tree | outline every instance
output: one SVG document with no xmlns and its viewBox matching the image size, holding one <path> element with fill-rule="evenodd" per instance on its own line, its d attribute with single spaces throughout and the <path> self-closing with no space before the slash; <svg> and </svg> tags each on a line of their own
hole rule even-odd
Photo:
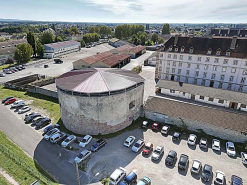
<svg viewBox="0 0 247 185">
<path fill-rule="evenodd" d="M 54 23 L 53 23 L 51 28 L 56 32 L 56 28 Z"/>
<path fill-rule="evenodd" d="M 147 41 L 147 36 L 145 34 L 141 34 L 139 37 L 139 38 L 141 41 L 141 45 L 145 45 L 146 39 Z"/>
<path fill-rule="evenodd" d="M 148 46 L 152 45 L 152 42 L 149 38 L 146 44 Z"/>
<path fill-rule="evenodd" d="M 85 41 L 84 41 L 82 38 L 80 42 L 81 44 L 81 48 L 85 47 L 86 45 Z"/>
<path fill-rule="evenodd" d="M 52 32 L 48 31 L 44 32 L 40 35 L 40 40 L 42 44 L 47 44 L 55 42 L 54 41 L 54 34 L 53 36 Z"/>
<path fill-rule="evenodd" d="M 135 34 L 133 35 L 132 36 L 132 43 L 136 45 L 137 43 L 138 38 L 136 34 Z"/>
<path fill-rule="evenodd" d="M 20 44 L 18 45 L 14 55 L 15 60 L 19 63 L 21 63 L 28 62 L 30 59 L 33 53 L 33 50 L 31 45 L 27 43 L 28 44 L 22 43 L 24 44 Z"/>
<path fill-rule="evenodd" d="M 79 32 L 77 28 L 77 27 L 74 26 L 70 28 L 70 33 L 71 35 L 76 34 L 80 33 Z"/>
<path fill-rule="evenodd" d="M 83 39 L 85 42 L 86 43 L 90 43 L 91 41 L 91 34 L 85 34 L 84 36 L 83 34 Z"/>
<path fill-rule="evenodd" d="M 139 39 L 137 39 L 137 41 L 136 45 L 141 45 L 142 43 L 143 42 Z"/>
<path fill-rule="evenodd" d="M 40 58 L 42 58 L 44 53 L 44 49 L 45 49 L 43 45 L 38 41 L 37 42 L 37 53 Z"/>
<path fill-rule="evenodd" d="M 94 30 L 95 27 L 89 27 L 88 30 L 89 33 L 94 33 L 95 32 L 95 28 Z"/>
<path fill-rule="evenodd" d="M 158 37 L 158 44 L 160 44 L 164 43 L 164 39 L 162 37 Z"/>
<path fill-rule="evenodd" d="M 162 34 L 170 34 L 170 28 L 169 23 L 168 25 L 167 23 L 163 25 L 162 30 Z"/>
<path fill-rule="evenodd" d="M 29 31 L 27 34 L 27 41 L 32 47 L 34 56 L 36 57 L 36 42 L 34 32 Z"/>
<path fill-rule="evenodd" d="M 97 33 L 92 33 L 91 36 L 91 40 L 92 38 L 91 42 L 98 42 L 100 37 Z"/>
<path fill-rule="evenodd" d="M 61 36 L 56 36 L 55 38 L 55 42 L 62 42 L 63 40 Z"/>
<path fill-rule="evenodd" d="M 99 34 L 101 34 L 103 36 L 111 35 L 111 31 L 112 31 L 110 27 L 104 25 L 100 27 L 99 30 Z"/>
<path fill-rule="evenodd" d="M 156 33 L 152 34 L 151 39 L 155 44 L 158 40 L 158 35 L 159 34 Z"/>
</svg>

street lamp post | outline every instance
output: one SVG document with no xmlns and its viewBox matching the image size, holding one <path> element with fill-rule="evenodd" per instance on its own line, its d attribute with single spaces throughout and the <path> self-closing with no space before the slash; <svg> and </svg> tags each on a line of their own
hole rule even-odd
<svg viewBox="0 0 247 185">
<path fill-rule="evenodd" d="M 89 179 L 88 185 L 89 184 L 90 184 L 93 179 L 100 174 L 98 173 L 100 172 L 96 173 L 93 177 L 94 178 Z"/>
</svg>

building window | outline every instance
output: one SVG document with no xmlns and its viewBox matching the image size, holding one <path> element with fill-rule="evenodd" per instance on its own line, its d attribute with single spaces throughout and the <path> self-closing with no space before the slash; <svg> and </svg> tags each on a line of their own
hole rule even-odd
<svg viewBox="0 0 247 185">
<path fill-rule="evenodd" d="M 172 73 L 175 73 L 175 68 L 172 68 Z"/>
<path fill-rule="evenodd" d="M 230 82 L 232 82 L 234 78 L 234 76 L 230 76 L 229 81 Z"/>
<path fill-rule="evenodd" d="M 172 52 L 172 46 L 170 46 L 168 51 L 171 52 Z"/>
<path fill-rule="evenodd" d="M 171 58 L 171 54 L 168 54 L 168 58 Z"/>
<path fill-rule="evenodd" d="M 162 60 L 160 60 L 160 65 L 162 65 Z"/>
<path fill-rule="evenodd" d="M 186 70 L 186 75 L 189 75 L 190 71 L 191 70 Z"/>
<path fill-rule="evenodd" d="M 210 98 L 207 100 L 213 102 L 214 100 L 214 98 Z"/>
<path fill-rule="evenodd" d="M 169 75 L 165 75 L 165 79 L 168 80 Z"/>
<path fill-rule="evenodd" d="M 170 65 L 170 61 L 167 61 L 167 65 L 169 66 Z"/>
<path fill-rule="evenodd" d="M 188 77 L 185 77 L 185 83 L 188 83 Z"/>
<path fill-rule="evenodd" d="M 195 76 L 198 77 L 199 75 L 199 71 L 195 71 Z"/>
<path fill-rule="evenodd" d="M 213 73 L 211 79 L 215 79 L 216 75 L 217 74 Z"/>
<path fill-rule="evenodd" d="M 228 59 L 224 59 L 223 64 L 228 64 Z"/>
<path fill-rule="evenodd" d="M 205 65 L 204 68 L 204 70 L 207 70 L 208 69 L 208 65 Z"/>
<path fill-rule="evenodd" d="M 206 57 L 206 62 L 210 62 L 210 57 Z"/>
<path fill-rule="evenodd" d="M 176 74 L 181 74 L 181 69 L 178 69 L 178 73 Z"/>
<path fill-rule="evenodd" d="M 177 81 L 180 81 L 180 76 L 177 76 Z"/>
<path fill-rule="evenodd" d="M 239 92 L 243 92 L 243 85 L 240 85 L 238 89 Z"/>
<path fill-rule="evenodd" d="M 223 104 L 224 102 L 224 100 L 218 100 L 218 104 L 219 103 Z"/>
<path fill-rule="evenodd" d="M 213 66 L 213 71 L 217 71 L 217 66 Z"/>
<path fill-rule="evenodd" d="M 244 76 L 243 78 L 242 76 L 240 84 L 241 83 L 245 83 L 246 78 Z"/>
<path fill-rule="evenodd" d="M 209 49 L 208 48 L 207 55 L 211 55 L 212 51 L 213 50 Z"/>
<path fill-rule="evenodd" d="M 183 96 L 187 95 L 185 94 L 187 93 L 183 92 Z"/>
<path fill-rule="evenodd" d="M 169 73 L 170 68 L 168 66 L 166 69 L 166 73 Z"/>
<path fill-rule="evenodd" d="M 222 67 L 222 72 L 226 72 L 227 67 Z"/>
<path fill-rule="evenodd" d="M 182 67 L 182 62 L 179 62 L 179 67 Z"/>
<path fill-rule="evenodd" d="M 170 89 L 170 93 L 175 93 L 175 90 Z"/>
<path fill-rule="evenodd" d="M 221 75 L 220 77 L 220 81 L 221 79 L 223 82 L 225 75 Z"/>
<path fill-rule="evenodd" d="M 182 60 L 183 60 L 183 55 L 180 55 L 179 59 Z"/>
<path fill-rule="evenodd" d="M 238 65 L 238 60 L 234 60 L 233 63 L 233 65 Z"/>
<path fill-rule="evenodd" d="M 193 52 L 194 48 L 192 47 L 191 46 L 189 53 L 192 54 L 193 54 Z"/>
<path fill-rule="evenodd" d="M 131 109 L 135 107 L 135 100 L 134 100 L 130 102 L 129 105 L 129 109 Z"/>
<path fill-rule="evenodd" d="M 199 99 L 204 100 L 204 96 L 200 96 Z"/>
<path fill-rule="evenodd" d="M 178 48 L 176 47 L 174 51 L 177 52 L 178 52 Z"/>
<path fill-rule="evenodd" d="M 231 73 L 236 73 L 236 68 L 232 68 L 231 71 Z"/>
<path fill-rule="evenodd" d="M 244 70 L 243 71 L 243 75 L 247 75 L 247 69 L 246 69 Z"/>
<path fill-rule="evenodd" d="M 196 69 L 200 69 L 200 64 L 197 64 Z"/>
<path fill-rule="evenodd" d="M 227 89 L 230 90 L 231 90 L 232 84 L 229 83 Z"/>
<path fill-rule="evenodd" d="M 226 54 L 227 57 L 231 56 L 230 55 L 230 51 L 227 51 Z"/>
<path fill-rule="evenodd" d="M 176 61 L 173 61 L 173 66 L 176 66 Z"/>
<path fill-rule="evenodd" d="M 159 67 L 159 71 L 163 70 L 162 69 L 162 67 Z"/>
<path fill-rule="evenodd" d="M 203 74 L 203 78 L 206 78 L 207 76 L 207 72 L 204 72 Z"/>
<path fill-rule="evenodd" d="M 216 55 L 219 56 L 220 56 L 221 50 L 219 48 L 216 52 Z"/>
<path fill-rule="evenodd" d="M 177 55 L 175 54 L 174 53 L 173 59 L 177 59 Z"/>
<path fill-rule="evenodd" d="M 242 108 L 246 108 L 246 105 L 245 104 L 241 104 L 240 107 Z"/>
<path fill-rule="evenodd" d="M 219 63 L 219 58 L 215 58 L 214 63 Z"/>
<path fill-rule="evenodd" d="M 163 58 L 163 54 L 160 54 L 160 57 Z"/>
<path fill-rule="evenodd" d="M 201 61 L 202 57 L 198 57 L 198 59 L 196 60 Z"/>
<path fill-rule="evenodd" d="M 188 56 L 188 60 L 192 60 L 192 56 Z"/>
<path fill-rule="evenodd" d="M 245 61 L 245 66 L 247 66 L 247 61 Z"/>
<path fill-rule="evenodd" d="M 194 79 L 194 84 L 197 84 L 197 78 Z"/>
<path fill-rule="evenodd" d="M 187 63 L 187 68 L 190 68 L 191 67 L 191 63 Z"/>
<path fill-rule="evenodd" d="M 218 88 L 222 88 L 223 84 L 222 82 L 219 82 L 219 84 Z"/>
<path fill-rule="evenodd" d="M 205 80 L 203 78 L 201 85 L 204 86 L 205 86 Z"/>
</svg>

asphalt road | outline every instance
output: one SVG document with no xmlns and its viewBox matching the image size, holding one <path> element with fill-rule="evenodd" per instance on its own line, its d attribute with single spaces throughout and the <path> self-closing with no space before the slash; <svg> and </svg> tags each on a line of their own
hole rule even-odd
<svg viewBox="0 0 247 185">
<path fill-rule="evenodd" d="M 76 169 L 73 163 L 74 156 L 75 156 L 74 152 L 66 150 L 61 147 L 57 145 L 53 145 L 43 139 L 42 135 L 29 125 L 25 125 L 21 118 L 14 113 L 14 111 L 9 109 L 9 106 L 5 106 L 1 104 L 0 107 L 0 128 L 7 136 L 10 139 L 20 147 L 35 160 L 40 164 L 42 168 L 46 170 L 52 176 L 62 184 L 72 185 L 76 185 L 77 183 Z M 81 184 L 88 184 L 88 175 L 80 170 Z M 73 156 L 73 158 L 70 157 Z"/>
</svg>

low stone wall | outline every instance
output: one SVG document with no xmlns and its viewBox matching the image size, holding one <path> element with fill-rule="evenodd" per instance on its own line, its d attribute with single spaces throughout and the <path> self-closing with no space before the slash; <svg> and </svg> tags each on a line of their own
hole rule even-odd
<svg viewBox="0 0 247 185">
<path fill-rule="evenodd" d="M 188 129 L 192 131 L 198 132 L 201 130 L 205 132 L 206 134 L 221 138 L 221 139 L 228 140 L 234 142 L 239 142 L 243 143 L 243 142 L 247 141 L 247 135 L 243 133 L 236 131 L 222 128 L 217 126 L 211 125 L 204 123 L 200 123 L 196 121 L 186 120 L 183 119 L 184 123 L 186 124 Z M 173 117 L 168 117 L 165 115 L 158 114 L 154 112 L 146 110 L 145 111 L 145 117 L 154 121 L 157 121 L 161 123 L 166 123 L 175 125 L 179 126 L 183 126 L 182 125 L 181 119 Z"/>
<path fill-rule="evenodd" d="M 47 89 L 41 88 L 43 87 L 29 86 L 28 88 L 28 92 L 36 93 L 41 94 L 46 96 L 55 97 L 53 98 L 58 98 L 58 93 L 56 91 L 52 91 Z"/>
</svg>

